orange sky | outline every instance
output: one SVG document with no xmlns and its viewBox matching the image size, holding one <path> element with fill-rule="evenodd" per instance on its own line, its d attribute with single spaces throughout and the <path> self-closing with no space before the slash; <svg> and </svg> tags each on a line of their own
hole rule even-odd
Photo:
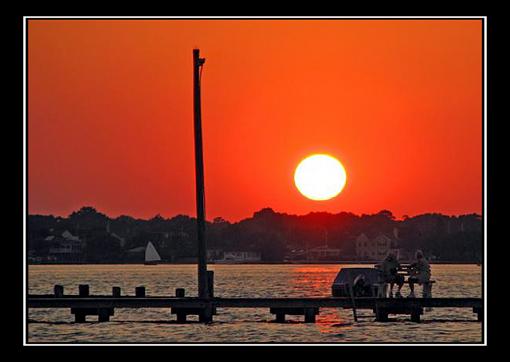
<svg viewBox="0 0 510 362">
<path fill-rule="evenodd" d="M 232 220 L 243 218 L 266 206 L 278 211 L 299 214 L 315 211 L 370 213 L 389 208 L 397 215 L 439 212 L 450 214 L 482 212 L 482 25 L 480 20 L 84 20 L 31 20 L 28 26 L 28 192 L 30 213 L 66 215 L 84 205 L 91 205 L 111 216 L 123 214 L 146 218 L 159 214 L 168 217 L 181 213 L 195 216 L 193 125 L 192 106 L 192 48 L 198 46 L 206 59 L 202 80 L 202 103 L 207 219 L 219 216 Z M 327 152 L 341 160 L 347 172 L 347 183 L 341 194 L 332 200 L 318 202 L 304 198 L 293 185 L 293 172 L 299 161 L 308 154 Z"/>
</svg>

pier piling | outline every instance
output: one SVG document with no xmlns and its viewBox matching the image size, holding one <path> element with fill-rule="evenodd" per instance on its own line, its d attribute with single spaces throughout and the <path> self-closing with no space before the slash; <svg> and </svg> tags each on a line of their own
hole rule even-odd
<svg viewBox="0 0 510 362">
<path fill-rule="evenodd" d="M 474 313 L 477 313 L 477 321 L 481 322 L 482 320 L 483 322 L 484 312 L 482 307 L 474 307 L 473 310 Z"/>
<path fill-rule="evenodd" d="M 139 286 L 135 288 L 135 296 L 139 298 L 144 297 L 145 297 L 145 287 L 143 286 Z"/>
<path fill-rule="evenodd" d="M 177 322 L 180 323 L 186 323 L 187 321 L 187 315 L 184 313 L 178 313 L 176 314 L 177 318 Z"/>
<path fill-rule="evenodd" d="M 71 308 L 71 313 L 74 314 L 75 318 L 75 323 L 82 323 L 86 322 L 87 309 L 83 308 Z M 78 285 L 78 293 L 80 297 L 88 297 L 89 295 L 89 285 L 87 284 L 82 284 Z"/>
<path fill-rule="evenodd" d="M 177 320 L 178 323 L 186 323 L 187 319 L 187 317 L 186 313 L 183 313 L 183 312 L 176 309 L 175 312 L 176 312 Z M 175 292 L 175 296 L 178 298 L 184 298 L 185 296 L 185 289 L 183 288 L 176 288 Z"/>
<path fill-rule="evenodd" d="M 387 322 L 388 320 L 388 313 L 386 309 L 379 307 L 376 306 L 375 311 L 375 316 L 376 321 L 381 322 Z"/>
<path fill-rule="evenodd" d="M 110 314 L 110 310 L 106 308 L 100 308 L 102 309 L 98 309 L 98 322 L 108 322 L 109 320 Z"/>
<path fill-rule="evenodd" d="M 417 308 L 412 311 L 411 312 L 411 321 L 414 322 L 419 323 L 420 321 L 420 317 L 423 312 L 423 310 L 421 308 Z"/>
<path fill-rule="evenodd" d="M 317 310 L 314 308 L 305 308 L 305 323 L 315 323 L 316 319 L 316 314 L 318 314 L 318 307 Z"/>
<path fill-rule="evenodd" d="M 171 314 L 175 314 L 177 317 L 177 323 L 186 323 L 188 315 L 198 315 L 200 322 L 204 323 L 208 323 L 212 322 L 212 316 L 216 314 L 216 308 L 212 304 L 210 300 L 212 296 L 205 301 L 203 299 L 200 306 L 193 306 L 189 302 L 190 306 L 181 306 L 171 307 Z M 177 288 L 175 291 L 175 298 L 185 298 L 185 288 Z M 209 272 L 207 275 L 210 276 Z"/>
<path fill-rule="evenodd" d="M 285 308 L 278 307 L 270 308 L 270 313 L 276 315 L 275 321 L 279 323 L 285 322 L 285 315 L 303 315 L 305 323 L 315 323 L 316 315 L 319 314 L 319 307 L 306 307 L 302 308 L 298 307 L 283 307 Z"/>
<path fill-rule="evenodd" d="M 208 297 L 210 298 L 214 298 L 214 271 L 207 270 L 207 277 L 208 293 Z"/>
<path fill-rule="evenodd" d="M 410 315 L 411 321 L 416 322 L 420 322 L 420 318 L 423 313 L 423 297 L 416 300 L 406 299 L 402 300 L 402 299 L 379 298 L 375 300 L 374 310 L 375 314 L 375 320 L 379 322 L 384 322 L 388 321 L 388 314 L 401 314 Z"/>
<path fill-rule="evenodd" d="M 64 287 L 61 285 L 55 285 L 54 288 L 54 295 L 56 298 L 60 298 L 63 297 L 64 293 Z"/>
<path fill-rule="evenodd" d="M 280 312 L 276 313 L 276 315 L 275 322 L 280 323 L 284 323 L 285 321 L 285 313 L 281 312 Z"/>
<path fill-rule="evenodd" d="M 74 313 L 73 312 L 73 307 L 71 310 L 72 315 L 73 314 L 74 314 L 75 318 L 75 323 L 85 323 L 86 321 L 86 315 L 84 311 L 80 309 L 78 309 L 74 310 Z"/>
<path fill-rule="evenodd" d="M 208 305 L 203 309 L 202 310 L 199 315 L 199 322 L 204 323 L 211 323 L 212 321 L 212 307 Z"/>
<path fill-rule="evenodd" d="M 89 285 L 87 284 L 81 284 L 78 286 L 79 292 L 79 296 L 82 297 L 88 297 L 89 295 Z"/>
</svg>

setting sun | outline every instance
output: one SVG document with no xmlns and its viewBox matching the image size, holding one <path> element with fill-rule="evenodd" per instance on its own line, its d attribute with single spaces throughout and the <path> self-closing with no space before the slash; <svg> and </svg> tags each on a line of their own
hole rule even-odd
<svg viewBox="0 0 510 362">
<path fill-rule="evenodd" d="M 294 179 L 296 186 L 301 193 L 308 198 L 317 201 L 330 199 L 338 195 L 344 187 L 346 182 L 346 173 L 342 164 L 335 158 L 329 155 L 323 154 L 315 154 L 303 159 L 297 167 L 294 175 Z"/>
<path fill-rule="evenodd" d="M 16 342 L 24 347 L 43 345 L 173 345 L 307 345 L 442 344 L 487 345 L 487 176 L 487 71 L 492 69 L 487 61 L 487 40 L 498 31 L 492 16 L 190 16 L 15 16 L 17 88 L 17 135 L 17 174 L 23 178 L 18 182 L 20 237 L 4 242 L 24 251 L 15 270 L 23 271 L 23 324 Z"/>
</svg>

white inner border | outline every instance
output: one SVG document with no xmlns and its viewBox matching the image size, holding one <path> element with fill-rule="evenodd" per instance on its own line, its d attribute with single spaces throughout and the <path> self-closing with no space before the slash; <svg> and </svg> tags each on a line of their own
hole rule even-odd
<svg viewBox="0 0 510 362">
<path fill-rule="evenodd" d="M 23 346 L 396 346 L 487 346 L 487 341 L 487 240 L 487 136 L 487 16 L 23 16 L 23 324 Z M 233 343 L 217 344 L 204 343 L 200 344 L 171 343 L 165 344 L 153 343 L 112 344 L 104 343 L 91 344 L 71 343 L 60 344 L 44 343 L 27 343 L 27 306 L 26 302 L 27 286 L 26 246 L 27 182 L 26 176 L 27 164 L 27 141 L 26 136 L 27 132 L 27 106 L 26 102 L 27 90 L 26 85 L 27 67 L 26 61 L 27 49 L 27 20 L 40 18 L 49 19 L 95 19 L 99 20 L 118 19 L 207 19 L 296 19 L 399 19 L 478 19 L 483 20 L 483 32 L 484 38 L 483 61 L 484 65 L 483 74 L 483 175 L 484 185 L 483 189 L 484 203 L 483 207 L 484 241 L 483 283 L 484 313 L 482 343 L 442 343 L 438 344 L 430 343 L 403 344 L 395 343 L 382 344 L 378 343 L 332 343 L 316 344 L 312 343 L 294 344 Z"/>
</svg>

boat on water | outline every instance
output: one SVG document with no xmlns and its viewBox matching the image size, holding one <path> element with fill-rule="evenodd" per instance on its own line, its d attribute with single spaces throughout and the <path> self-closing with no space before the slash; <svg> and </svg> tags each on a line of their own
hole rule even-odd
<svg viewBox="0 0 510 362">
<path fill-rule="evenodd" d="M 376 297 L 379 284 L 381 280 L 381 271 L 375 268 L 357 267 L 350 267 L 346 268 L 342 268 L 337 275 L 332 285 L 332 297 Z"/>
<path fill-rule="evenodd" d="M 159 254 L 153 244 L 149 241 L 146 247 L 145 254 L 145 260 L 144 264 L 147 265 L 154 265 L 158 264 L 161 260 L 161 258 Z"/>
</svg>

